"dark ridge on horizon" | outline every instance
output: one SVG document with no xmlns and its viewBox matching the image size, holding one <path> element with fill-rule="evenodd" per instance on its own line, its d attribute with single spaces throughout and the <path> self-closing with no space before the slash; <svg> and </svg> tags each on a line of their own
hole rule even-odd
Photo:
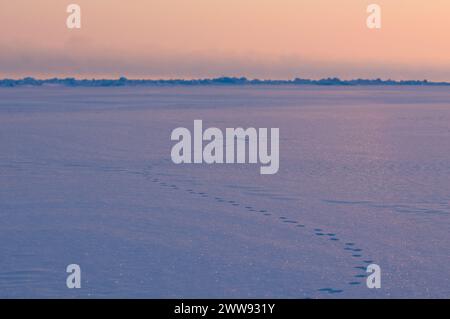
<svg viewBox="0 0 450 319">
<path fill-rule="evenodd" d="M 336 77 L 317 80 L 296 78 L 291 80 L 271 80 L 249 79 L 242 77 L 226 77 L 185 80 L 181 79 L 155 80 L 143 79 L 128 79 L 124 76 L 117 79 L 86 79 L 64 78 L 38 79 L 31 77 L 27 77 L 22 79 L 0 79 L 0 87 L 35 86 L 55 86 L 78 87 L 108 87 L 131 86 L 147 86 L 170 85 L 200 86 L 207 85 L 229 85 L 233 86 L 240 85 L 310 85 L 333 86 L 347 86 L 370 85 L 397 85 L 420 86 L 450 86 L 450 82 L 436 82 L 425 80 L 400 80 L 364 79 L 342 80 Z"/>
</svg>

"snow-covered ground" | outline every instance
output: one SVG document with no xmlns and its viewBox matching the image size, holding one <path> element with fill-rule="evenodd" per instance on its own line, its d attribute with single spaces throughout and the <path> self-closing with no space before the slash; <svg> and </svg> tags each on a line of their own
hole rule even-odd
<svg viewBox="0 0 450 319">
<path fill-rule="evenodd" d="M 266 297 L 311 298 L 450 297 L 450 89 L 442 87 L 259 87 L 24 88 L 0 89 L 0 297 Z M 176 165 L 171 162 L 171 131 L 178 126 L 192 128 L 194 119 L 202 119 L 205 127 L 280 127 L 280 169 L 277 175 L 259 175 L 259 165 Z M 82 289 L 66 289 L 66 265 L 78 263 L 82 271 Z M 380 265 L 382 272 L 382 289 L 367 289 L 365 267 L 371 263 Z"/>
</svg>

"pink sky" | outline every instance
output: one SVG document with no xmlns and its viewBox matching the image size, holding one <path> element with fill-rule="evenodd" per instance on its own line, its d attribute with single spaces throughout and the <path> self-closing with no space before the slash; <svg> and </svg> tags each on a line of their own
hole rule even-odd
<svg viewBox="0 0 450 319">
<path fill-rule="evenodd" d="M 78 0 L 16 0 L 0 2 L 0 78 L 26 76 L 45 77 L 56 76 L 97 77 L 115 77 L 123 75 L 133 78 L 148 78 L 238 76 L 265 78 L 290 78 L 294 77 L 317 78 L 332 76 L 347 78 L 363 77 L 374 78 L 450 80 L 450 0 L 444 0 L 339 0 Z M 72 3 L 78 3 L 82 9 L 82 27 L 79 31 L 66 29 L 66 6 Z M 382 9 L 382 30 L 369 30 L 366 26 L 366 6 L 371 3 L 378 3 Z"/>
</svg>

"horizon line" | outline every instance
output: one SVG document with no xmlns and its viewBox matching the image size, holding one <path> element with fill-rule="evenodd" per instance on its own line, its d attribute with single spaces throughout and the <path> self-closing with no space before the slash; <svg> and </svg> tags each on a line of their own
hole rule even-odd
<svg viewBox="0 0 450 319">
<path fill-rule="evenodd" d="M 450 82 L 443 81 L 415 80 L 397 80 L 377 78 L 373 79 L 357 78 L 348 80 L 337 77 L 331 77 L 319 79 L 306 79 L 297 77 L 290 79 L 260 79 L 256 78 L 221 76 L 223 77 L 185 79 L 181 78 L 163 79 L 130 79 L 124 76 L 116 78 L 90 78 L 60 77 L 44 78 L 24 77 L 19 79 L 7 78 L 0 79 L 0 87 L 33 86 L 53 85 L 72 86 L 92 86 L 96 87 L 119 86 L 169 85 L 265 85 L 312 85 L 345 86 L 368 85 L 393 85 L 426 86 L 445 86 L 450 85 Z"/>
</svg>

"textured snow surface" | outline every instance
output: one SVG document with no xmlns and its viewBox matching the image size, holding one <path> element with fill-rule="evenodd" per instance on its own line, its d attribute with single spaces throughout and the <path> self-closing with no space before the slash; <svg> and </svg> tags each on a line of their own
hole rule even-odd
<svg viewBox="0 0 450 319">
<path fill-rule="evenodd" d="M 233 87 L 174 87 L 136 88 L 64 88 L 52 87 L 0 89 L 0 297 L 283 297 L 287 298 L 386 297 L 450 297 L 450 89 L 442 87 L 289 87 L 285 86 Z M 259 164 L 175 165 L 170 160 L 170 132 L 177 127 L 192 128 L 194 119 L 202 119 L 205 127 L 280 127 L 280 169 L 277 175 L 259 175 Z M 367 289 L 365 267 L 372 262 L 380 265 L 382 272 L 382 289 Z M 82 271 L 82 289 L 66 289 L 66 265 L 78 263 Z"/>
</svg>

